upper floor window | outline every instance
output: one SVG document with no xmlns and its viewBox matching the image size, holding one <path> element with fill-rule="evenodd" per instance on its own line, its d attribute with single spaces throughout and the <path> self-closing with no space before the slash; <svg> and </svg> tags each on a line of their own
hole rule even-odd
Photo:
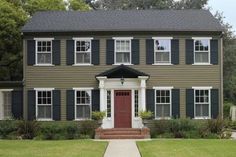
<svg viewBox="0 0 236 157">
<path fill-rule="evenodd" d="M 39 89 L 41 90 L 36 90 L 36 118 L 39 120 L 52 120 L 52 90 L 50 89 Z"/>
<path fill-rule="evenodd" d="M 195 118 L 210 118 L 210 89 L 208 88 L 202 89 L 204 88 L 196 88 L 194 91 L 194 96 L 195 112 Z"/>
<path fill-rule="evenodd" d="M 115 64 L 131 64 L 131 39 L 133 38 L 114 38 L 115 40 Z"/>
<path fill-rule="evenodd" d="M 77 89 L 79 90 L 75 90 L 76 97 L 75 106 L 75 119 L 90 119 L 91 115 L 91 90 L 89 89 Z"/>
<path fill-rule="evenodd" d="M 39 65 L 51 65 L 52 63 L 52 39 L 37 39 L 36 42 L 36 64 Z"/>
<path fill-rule="evenodd" d="M 91 64 L 91 38 L 78 38 L 74 39 L 75 41 L 75 64 Z"/>
<path fill-rule="evenodd" d="M 210 62 L 210 39 L 202 39 L 198 38 L 200 39 L 195 39 L 194 42 L 194 63 L 199 64 L 197 63 L 209 64 Z"/>
<path fill-rule="evenodd" d="M 154 60 L 155 64 L 164 64 L 168 63 L 167 64 L 171 63 L 171 39 L 166 38 L 165 40 L 165 38 L 161 39 L 163 38 L 158 39 L 160 38 L 155 38 L 154 41 Z"/>
</svg>

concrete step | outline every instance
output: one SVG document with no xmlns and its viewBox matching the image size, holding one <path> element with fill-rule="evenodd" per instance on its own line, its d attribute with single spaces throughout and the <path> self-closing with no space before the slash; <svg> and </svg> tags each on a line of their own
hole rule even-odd
<svg viewBox="0 0 236 157">
<path fill-rule="evenodd" d="M 101 134 L 100 139 L 143 139 L 146 137 L 143 135 L 102 135 Z"/>
</svg>

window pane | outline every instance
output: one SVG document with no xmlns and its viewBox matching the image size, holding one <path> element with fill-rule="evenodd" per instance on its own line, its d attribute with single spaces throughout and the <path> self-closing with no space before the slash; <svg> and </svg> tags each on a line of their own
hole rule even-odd
<svg viewBox="0 0 236 157">
<path fill-rule="evenodd" d="M 208 56 L 208 52 L 195 52 L 195 62 L 200 63 L 208 63 L 209 57 Z"/>
<path fill-rule="evenodd" d="M 77 104 L 90 104 L 90 93 L 87 91 L 77 91 Z"/>
<path fill-rule="evenodd" d="M 170 40 L 164 39 L 162 40 L 156 40 L 156 50 L 167 51 L 171 50 L 169 49 L 170 47 Z"/>
<path fill-rule="evenodd" d="M 37 97 L 38 102 L 36 102 L 40 105 L 44 105 L 42 104 L 46 105 L 50 105 L 52 102 L 52 97 L 51 92 L 53 91 L 36 91 L 38 92 L 37 96 L 38 94 L 38 99 Z"/>
<path fill-rule="evenodd" d="M 107 91 L 107 117 L 111 117 L 111 91 Z"/>
<path fill-rule="evenodd" d="M 139 103 L 138 98 L 139 100 L 138 94 L 138 90 L 135 90 L 135 117 L 138 117 L 139 109 Z"/>
<path fill-rule="evenodd" d="M 209 40 L 207 39 L 204 39 L 200 40 L 196 40 L 195 43 L 195 51 L 208 51 L 209 49 Z"/>
<path fill-rule="evenodd" d="M 159 63 L 169 63 L 169 57 L 170 53 L 168 52 L 156 52 L 156 62 Z"/>
<path fill-rule="evenodd" d="M 43 119 L 51 119 L 52 118 L 51 111 L 51 105 L 49 106 L 40 106 L 42 105 L 38 106 L 38 117 L 36 118 Z"/>
<path fill-rule="evenodd" d="M 90 106 L 88 105 L 77 105 L 76 110 L 76 118 L 79 119 L 85 119 L 90 118 Z"/>
<path fill-rule="evenodd" d="M 166 117 L 170 117 L 170 105 L 168 104 L 160 104 L 156 105 L 156 116 L 159 117 L 164 117 L 162 118 Z"/>
<path fill-rule="evenodd" d="M 38 54 L 37 59 L 38 59 L 37 62 L 39 64 L 51 64 L 51 54 L 49 53 L 38 53 L 37 56 Z"/>
<path fill-rule="evenodd" d="M 119 63 L 130 63 L 130 53 L 124 52 L 118 52 L 120 53 L 116 53 L 116 62 Z"/>
<path fill-rule="evenodd" d="M 12 114 L 12 111 L 11 106 L 12 108 L 11 104 L 12 104 L 11 100 L 12 96 L 11 92 L 2 92 L 3 94 L 3 110 L 4 112 L 3 113 L 4 119 L 11 118 Z"/>
<path fill-rule="evenodd" d="M 196 104 L 196 117 L 209 117 L 209 104 Z"/>
<path fill-rule="evenodd" d="M 90 41 L 76 41 L 76 51 L 79 52 L 91 52 L 90 43 Z"/>
<path fill-rule="evenodd" d="M 90 63 L 90 53 L 77 53 L 76 56 L 76 63 Z"/>
</svg>

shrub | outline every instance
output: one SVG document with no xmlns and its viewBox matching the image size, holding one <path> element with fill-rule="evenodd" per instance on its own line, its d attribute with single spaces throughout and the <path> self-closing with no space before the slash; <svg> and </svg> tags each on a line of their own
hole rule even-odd
<svg viewBox="0 0 236 157">
<path fill-rule="evenodd" d="M 17 129 L 17 134 L 23 139 L 34 139 L 32 138 L 36 137 L 40 127 L 39 123 L 36 121 L 30 121 L 24 120 L 20 120 L 17 125 L 18 131 Z"/>
<path fill-rule="evenodd" d="M 11 137 L 13 133 L 14 134 L 15 134 L 17 130 L 17 128 L 16 121 L 8 120 L 2 120 L 4 121 L 0 121 L 0 139 L 8 139 L 10 135 Z"/>
<path fill-rule="evenodd" d="M 160 121 L 156 121 L 154 125 L 154 129 L 155 127 L 154 131 L 155 131 L 157 135 L 163 134 L 168 131 L 169 131 L 170 125 L 170 121 L 168 120 L 158 120 Z"/>
<path fill-rule="evenodd" d="M 80 135 L 87 135 L 91 138 L 93 138 L 95 134 L 95 130 L 97 127 L 97 123 L 95 121 L 87 120 L 85 121 L 81 121 L 80 124 Z"/>
<path fill-rule="evenodd" d="M 74 124 L 70 125 L 67 125 L 65 130 L 66 132 L 65 136 L 67 140 L 68 139 L 75 139 L 79 138 L 79 130 L 78 125 Z"/>
<path fill-rule="evenodd" d="M 154 114 L 150 111 L 141 111 L 140 110 L 139 115 L 142 119 L 152 119 L 153 115 Z"/>
<path fill-rule="evenodd" d="M 224 120 L 222 118 L 218 117 L 219 118 L 215 119 L 208 120 L 207 125 L 207 127 L 211 133 L 219 134 L 222 133 L 224 126 Z"/>
<path fill-rule="evenodd" d="M 40 134 L 41 138 L 47 140 L 54 140 L 65 139 L 65 127 L 61 127 L 63 126 L 61 125 L 60 124 L 56 122 L 57 123 L 46 123 L 42 125 L 40 131 L 41 131 Z"/>
<path fill-rule="evenodd" d="M 95 112 L 92 112 L 92 119 L 95 120 L 101 120 L 106 116 L 106 112 L 102 111 L 104 112 L 97 111 L 93 111 Z"/>
<path fill-rule="evenodd" d="M 173 133 L 173 134 L 175 138 L 184 138 L 188 135 L 186 135 L 186 131 L 194 130 L 195 129 L 193 124 L 190 119 L 174 119 L 176 120 L 172 120 L 171 123 L 170 128 L 170 132 Z"/>
</svg>

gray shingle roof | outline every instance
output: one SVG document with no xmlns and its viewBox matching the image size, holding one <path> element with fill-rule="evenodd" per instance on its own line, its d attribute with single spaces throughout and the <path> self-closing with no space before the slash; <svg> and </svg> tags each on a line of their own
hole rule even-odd
<svg viewBox="0 0 236 157">
<path fill-rule="evenodd" d="M 94 31 L 222 31 L 222 27 L 209 11 L 203 10 L 138 10 L 120 11 L 91 11 L 87 12 L 69 11 L 53 11 L 37 12 L 27 24 L 22 28 L 22 32 L 61 32 Z"/>
</svg>

